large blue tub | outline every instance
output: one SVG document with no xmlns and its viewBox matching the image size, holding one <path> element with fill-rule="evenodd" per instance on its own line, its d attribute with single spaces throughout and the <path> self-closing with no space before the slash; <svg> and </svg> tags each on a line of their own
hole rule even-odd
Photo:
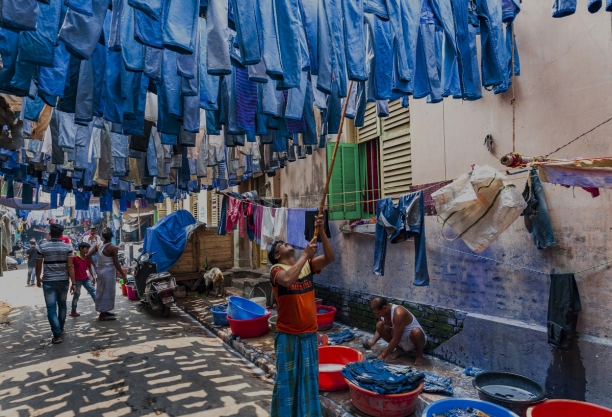
<svg viewBox="0 0 612 417">
<path fill-rule="evenodd" d="M 479 410 L 493 417 L 518 417 L 516 414 L 498 405 L 480 400 L 472 399 L 451 398 L 437 401 L 429 405 L 422 413 L 422 417 L 431 417 L 435 414 L 440 414 L 448 411 L 454 408 L 464 408 L 471 407 Z"/>
<path fill-rule="evenodd" d="M 267 314 L 267 310 L 259 305 L 247 299 L 240 297 L 234 296 L 230 296 L 228 305 L 227 314 L 229 317 L 235 320 L 248 320 L 258 318 L 263 316 Z"/>
</svg>

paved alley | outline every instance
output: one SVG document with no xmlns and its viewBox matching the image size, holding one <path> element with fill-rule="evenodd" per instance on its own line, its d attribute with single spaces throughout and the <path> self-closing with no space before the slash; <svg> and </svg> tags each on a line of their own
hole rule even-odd
<svg viewBox="0 0 612 417">
<path fill-rule="evenodd" d="M 7 272 L 0 279 L 0 301 L 8 302 L 14 308 L 8 315 L 9 324 L 0 328 L 0 416 L 127 416 L 268 416 L 272 387 L 259 370 L 226 348 L 220 340 L 209 335 L 203 328 L 176 308 L 168 320 L 146 309 L 139 311 L 139 303 L 129 301 L 118 292 L 116 313 L 118 321 L 99 322 L 91 298 L 83 291 L 79 303 L 80 318 L 67 317 L 64 343 L 53 346 L 41 288 L 26 286 L 26 270 L 23 264 L 20 270 Z M 67 301 L 70 312 L 70 294 Z"/>
</svg>

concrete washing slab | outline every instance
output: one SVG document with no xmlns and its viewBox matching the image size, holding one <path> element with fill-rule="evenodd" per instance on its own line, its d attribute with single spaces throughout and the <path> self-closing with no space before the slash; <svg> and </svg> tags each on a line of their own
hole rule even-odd
<svg viewBox="0 0 612 417">
<path fill-rule="evenodd" d="M 246 339 L 236 338 L 228 326 L 214 326 L 213 316 L 209 309 L 213 306 L 227 303 L 226 298 L 206 297 L 193 295 L 187 298 L 177 300 L 177 306 L 187 313 L 250 361 L 264 371 L 270 379 L 274 379 L 276 374 L 274 344 L 274 333 L 270 332 L 260 337 Z M 477 392 L 472 384 L 472 378 L 464 374 L 464 368 L 435 357 L 426 355 L 426 364 L 417 368 L 421 370 L 452 378 L 452 384 L 456 397 L 471 398 L 478 398 Z M 350 392 L 347 390 L 334 392 L 320 392 L 320 398 L 324 417 L 339 417 L 366 416 L 353 406 L 350 396 Z M 363 334 L 372 338 L 372 334 L 353 328 L 351 329 L 357 335 L 353 341 L 346 342 L 341 345 L 357 349 L 367 357 L 372 356 L 378 356 L 387 345 L 380 342 L 370 351 L 366 351 L 361 345 L 360 339 Z M 419 404 L 413 416 L 420 416 L 424 408 L 432 402 L 447 397 L 439 395 L 423 393 L 419 398 Z M 394 360 L 388 360 L 393 364 L 414 366 L 414 357 L 404 356 Z M 348 327 L 338 323 L 334 323 L 333 328 L 322 333 L 336 333 Z"/>
</svg>

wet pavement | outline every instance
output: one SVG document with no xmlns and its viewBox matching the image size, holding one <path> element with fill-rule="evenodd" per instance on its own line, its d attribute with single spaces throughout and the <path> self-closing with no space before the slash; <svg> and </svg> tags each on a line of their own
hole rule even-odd
<svg viewBox="0 0 612 417">
<path fill-rule="evenodd" d="M 42 289 L 26 286 L 26 270 L 23 265 L 21 270 L 7 272 L 1 277 L 0 310 L 0 349 L 0 416 L 75 416 L 79 415 L 111 417 L 128 415 L 145 416 L 268 416 L 272 385 L 260 370 L 234 352 L 180 310 L 174 308 L 169 319 L 145 309 L 139 312 L 139 303 L 127 301 L 118 288 L 116 310 L 119 320 L 99 323 L 91 298 L 83 291 L 79 303 L 80 318 L 66 318 L 66 333 L 62 344 L 52 345 Z M 4 302 L 9 302 L 12 308 L 9 313 Z"/>
</svg>

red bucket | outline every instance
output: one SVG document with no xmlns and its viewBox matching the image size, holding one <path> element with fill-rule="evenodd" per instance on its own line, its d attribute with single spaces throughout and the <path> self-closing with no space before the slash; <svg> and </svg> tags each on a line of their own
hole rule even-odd
<svg viewBox="0 0 612 417">
<path fill-rule="evenodd" d="M 122 295 L 126 296 L 128 295 L 127 288 L 126 284 L 121 284 L 121 287 Z"/>
<path fill-rule="evenodd" d="M 328 306 L 320 305 L 316 307 L 317 309 L 317 322 L 319 331 L 329 330 L 333 327 L 334 317 L 337 310 L 334 306 Z M 327 311 L 324 313 L 318 313 L 323 310 Z"/>
<path fill-rule="evenodd" d="M 356 349 L 342 346 L 323 346 L 318 348 L 319 358 L 319 390 L 324 391 L 336 391 L 349 389 L 345 379 L 341 374 L 341 370 L 331 370 L 329 371 L 321 370 L 321 365 L 330 364 L 335 364 L 346 365 L 355 362 L 360 362 L 364 360 L 364 355 Z"/>
<path fill-rule="evenodd" d="M 229 321 L 230 327 L 233 334 L 244 339 L 256 337 L 266 334 L 268 330 L 268 319 L 272 313 L 268 309 L 267 312 L 264 316 L 247 320 L 235 320 L 227 316 L 227 320 Z"/>
<path fill-rule="evenodd" d="M 579 401 L 559 399 L 560 400 L 549 400 L 529 408 L 527 411 L 527 417 L 575 417 L 579 416 L 598 417 L 612 417 L 612 410 L 596 405 Z"/>
<path fill-rule="evenodd" d="M 405 417 L 411 415 L 415 411 L 418 404 L 418 398 L 424 386 L 422 381 L 416 390 L 398 394 L 382 395 L 360 388 L 349 381 L 345 379 L 349 387 L 353 405 L 359 410 L 368 415 L 375 417 Z"/>
</svg>

